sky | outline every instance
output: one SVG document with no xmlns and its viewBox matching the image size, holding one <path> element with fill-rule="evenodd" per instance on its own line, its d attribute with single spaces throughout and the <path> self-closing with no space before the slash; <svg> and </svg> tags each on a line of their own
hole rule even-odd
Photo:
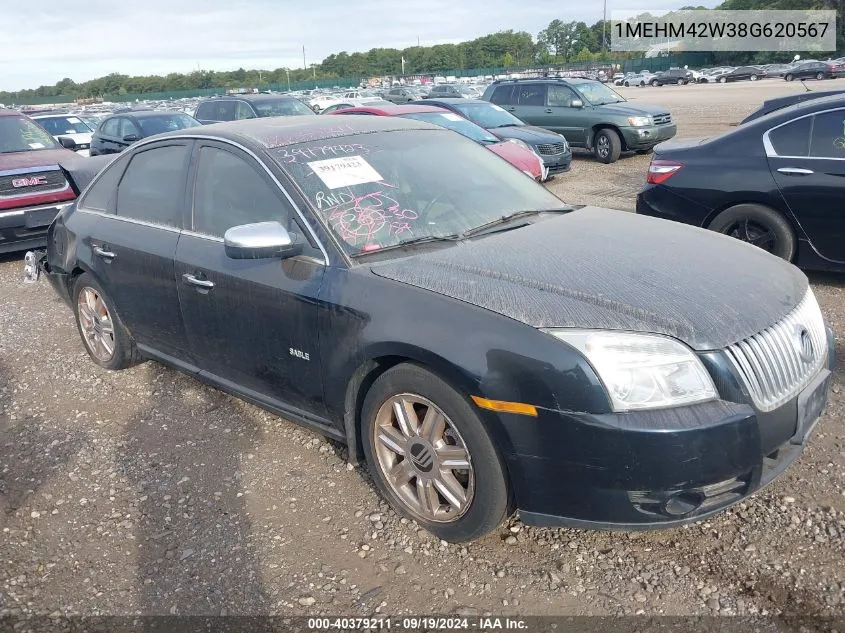
<svg viewBox="0 0 845 633">
<path fill-rule="evenodd" d="M 21 4 L 0 26 L 0 90 L 13 91 L 53 84 L 65 77 L 81 82 L 114 72 L 131 75 L 144 75 L 205 70 L 266 69 L 302 66 L 302 45 L 306 50 L 306 64 L 317 63 L 331 53 L 365 51 L 375 47 L 403 48 L 420 44 L 456 43 L 501 30 L 527 31 L 534 36 L 554 19 L 584 21 L 590 25 L 603 17 L 602 0 L 569 0 L 517 2 L 510 0 L 422 0 L 391 2 L 384 0 L 130 0 L 40 0 L 31 5 Z M 652 10 L 676 8 L 690 3 L 683 0 L 607 0 L 607 11 L 641 6 Z"/>
</svg>

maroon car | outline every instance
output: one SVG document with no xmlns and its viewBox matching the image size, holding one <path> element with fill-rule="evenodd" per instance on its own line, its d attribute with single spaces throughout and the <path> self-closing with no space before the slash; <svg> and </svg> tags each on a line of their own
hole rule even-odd
<svg viewBox="0 0 845 633">
<path fill-rule="evenodd" d="M 97 169 L 85 162 L 90 159 L 83 158 L 56 142 L 52 136 L 31 119 L 13 110 L 0 109 L 0 254 L 45 246 L 46 230 L 59 211 L 77 197 L 81 180 L 87 182 L 103 164 L 97 161 Z M 73 146 L 73 141 L 68 139 L 67 143 Z M 82 176 L 76 179 L 77 171 Z"/>
</svg>

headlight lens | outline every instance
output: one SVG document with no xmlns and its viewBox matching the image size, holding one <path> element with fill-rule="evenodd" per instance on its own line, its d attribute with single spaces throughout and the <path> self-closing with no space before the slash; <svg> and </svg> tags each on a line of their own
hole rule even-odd
<svg viewBox="0 0 845 633">
<path fill-rule="evenodd" d="M 511 139 L 507 139 L 509 143 L 510 142 L 520 146 L 525 149 L 533 152 L 534 150 L 527 144 L 523 141 L 519 139 L 513 138 L 509 138 Z"/>
<path fill-rule="evenodd" d="M 629 125 L 637 127 L 647 126 L 652 124 L 652 120 L 650 116 L 633 116 L 628 118 Z"/>
<path fill-rule="evenodd" d="M 560 329 L 546 331 L 577 349 L 587 358 L 604 384 L 611 399 L 614 411 L 619 412 L 685 405 L 716 399 L 717 392 L 709 375 L 700 361 L 690 349 L 675 339 L 658 335 L 620 332 Z"/>
</svg>

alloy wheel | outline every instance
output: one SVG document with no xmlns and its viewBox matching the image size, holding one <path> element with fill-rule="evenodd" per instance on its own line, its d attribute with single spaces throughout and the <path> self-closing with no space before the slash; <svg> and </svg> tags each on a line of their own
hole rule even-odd
<svg viewBox="0 0 845 633">
<path fill-rule="evenodd" d="M 605 158 L 609 155 L 610 149 L 610 141 L 606 136 L 602 135 L 597 139 L 597 153 L 600 157 Z"/>
<path fill-rule="evenodd" d="M 95 289 L 86 286 L 79 292 L 77 304 L 83 339 L 90 352 L 100 361 L 105 363 L 110 361 L 114 355 L 115 349 L 115 341 L 114 326 L 110 312 L 102 297 Z"/>
<path fill-rule="evenodd" d="M 769 228 L 761 224 L 755 222 L 747 218 L 743 218 L 725 228 L 722 232 L 727 235 L 756 246 L 771 253 L 775 251 L 777 244 L 777 238 L 774 232 Z"/>
<path fill-rule="evenodd" d="M 414 394 L 404 393 L 389 398 L 378 410 L 373 428 L 373 442 L 379 467 L 389 487 L 415 517 L 429 522 L 446 523 L 455 521 L 465 513 L 471 504 L 475 488 L 475 477 L 470 455 L 463 438 L 446 414 L 427 398 Z"/>
</svg>

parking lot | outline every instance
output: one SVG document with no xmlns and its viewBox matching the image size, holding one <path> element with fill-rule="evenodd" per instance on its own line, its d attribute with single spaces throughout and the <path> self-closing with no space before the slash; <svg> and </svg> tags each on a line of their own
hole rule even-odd
<svg viewBox="0 0 845 633">
<path fill-rule="evenodd" d="M 87 359 L 71 314 L 45 282 L 30 287 L 21 284 L 21 256 L 2 256 L 0 266 L 0 613 L 81 614 L 429 614 L 433 613 L 596 614 L 842 614 L 845 610 L 845 407 L 842 376 L 837 370 L 828 407 L 803 458 L 768 488 L 747 501 L 702 523 L 664 532 L 602 532 L 529 528 L 514 520 L 489 537 L 467 545 L 447 545 L 394 514 L 379 498 L 363 470 L 347 468 L 345 449 L 295 425 L 203 385 L 185 375 L 152 362 L 118 373 L 104 372 Z M 803 90 L 800 82 L 773 81 L 617 89 L 628 99 L 667 106 L 678 123 L 678 137 L 708 136 L 726 130 L 767 98 Z M 571 172 L 554 179 L 548 186 L 566 202 L 632 210 L 650 157 L 633 154 L 607 166 L 578 151 Z M 842 354 L 845 329 L 845 276 L 810 274 L 814 289 Z M 845 88 L 845 79 L 806 83 L 814 90 Z"/>
</svg>

